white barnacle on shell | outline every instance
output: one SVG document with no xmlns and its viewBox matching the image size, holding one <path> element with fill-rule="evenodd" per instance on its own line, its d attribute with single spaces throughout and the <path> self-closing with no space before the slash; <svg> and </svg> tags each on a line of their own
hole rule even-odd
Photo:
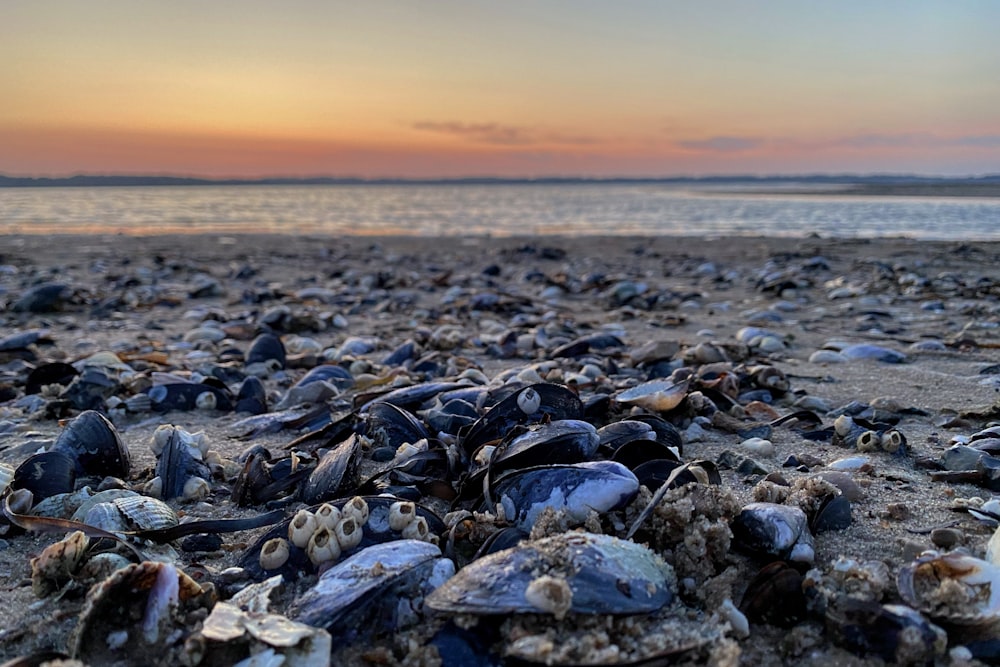
<svg viewBox="0 0 1000 667">
<path fill-rule="evenodd" d="M 566 579 L 543 575 L 532 580 L 527 587 L 524 594 L 525 600 L 542 612 L 553 614 L 557 620 L 562 620 L 572 607 L 573 593 Z"/>
<path fill-rule="evenodd" d="M 198 409 L 208 411 L 216 409 L 218 401 L 216 395 L 210 391 L 199 393 L 196 399 L 195 404 Z"/>
<path fill-rule="evenodd" d="M 324 527 L 332 531 L 342 518 L 342 512 L 335 506 L 328 503 L 323 503 L 317 509 L 314 514 L 317 522 L 317 528 Z"/>
<path fill-rule="evenodd" d="M 344 518 L 353 517 L 359 526 L 363 526 L 367 521 L 369 516 L 369 508 L 367 502 L 361 496 L 355 496 L 343 506 L 342 515 Z"/>
<path fill-rule="evenodd" d="M 290 550 L 288 542 L 283 538 L 277 537 L 266 541 L 263 545 L 259 555 L 259 562 L 262 569 L 267 570 L 274 570 L 280 568 L 287 562 L 290 554 Z"/>
<path fill-rule="evenodd" d="M 392 503 L 389 510 L 388 519 L 390 529 L 397 531 L 402 531 L 416 519 L 416 508 L 415 503 L 408 501 L 399 501 Z"/>
<path fill-rule="evenodd" d="M 529 415 L 535 414 L 541 408 L 541 397 L 537 391 L 530 387 L 521 391 L 517 398 L 517 406 L 524 414 Z"/>
<path fill-rule="evenodd" d="M 289 524 L 288 533 L 289 542 L 300 548 L 305 548 L 314 532 L 317 530 L 317 522 L 315 516 L 307 510 L 304 509 L 297 512 Z"/>
<path fill-rule="evenodd" d="M 360 523 L 352 516 L 345 516 L 337 525 L 334 531 L 337 541 L 343 550 L 349 550 L 358 546 L 361 542 L 363 538 L 363 529 Z"/>
<path fill-rule="evenodd" d="M 401 536 L 405 539 L 414 539 L 424 541 L 430 541 L 430 533 L 428 524 L 424 517 L 417 517 L 402 529 Z"/>
<path fill-rule="evenodd" d="M 325 528 L 318 528 L 311 536 L 307 544 L 306 551 L 309 558 L 312 563 L 317 566 L 336 561 L 340 556 L 342 552 L 342 546 L 334 534 L 329 530 Z"/>
</svg>

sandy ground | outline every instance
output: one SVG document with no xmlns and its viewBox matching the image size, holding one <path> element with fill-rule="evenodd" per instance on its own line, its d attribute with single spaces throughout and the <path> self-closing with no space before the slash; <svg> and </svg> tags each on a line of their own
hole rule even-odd
<svg viewBox="0 0 1000 667">
<path fill-rule="evenodd" d="M 650 341 L 675 342 L 683 351 L 706 341 L 735 346 L 737 331 L 748 325 L 766 327 L 786 340 L 786 348 L 753 357 L 781 369 L 791 381 L 792 393 L 774 406 L 779 415 L 793 411 L 792 401 L 810 395 L 837 409 L 852 401 L 890 400 L 920 413 L 904 415 L 898 426 L 910 445 L 908 457 L 871 453 L 869 467 L 852 475 L 862 492 L 847 530 L 821 533 L 816 539 L 816 566 L 823 570 L 839 557 L 884 561 L 892 575 L 920 549 L 931 547 L 930 528 L 957 527 L 957 544 L 981 558 L 993 528 L 953 509 L 957 499 L 991 496 L 979 485 L 933 482 L 919 459 L 938 459 L 954 436 L 968 435 L 989 424 L 990 415 L 952 418 L 962 412 L 995 404 L 999 384 L 982 372 L 1000 361 L 1000 244 L 870 240 L 723 238 L 352 238 L 208 235 L 157 237 L 3 237 L 0 245 L 0 332 L 3 336 L 42 327 L 55 345 L 39 347 L 37 361 L 76 360 L 103 349 L 127 353 L 165 352 L 170 368 L 182 370 L 192 365 L 183 337 L 205 316 L 251 324 L 266 310 L 283 303 L 323 324 L 303 333 L 331 349 L 353 336 L 378 338 L 375 361 L 417 332 L 456 332 L 445 355 L 463 356 L 489 375 L 546 359 L 546 350 L 536 348 L 515 359 L 485 356 L 481 343 L 505 329 L 518 312 L 560 323 L 579 335 L 602 330 L 620 334 L 626 344 L 616 363 L 629 366 L 631 353 Z M 78 596 L 36 598 L 30 585 L 29 560 L 58 536 L 22 533 L 0 541 L 0 593 L 6 613 L 0 615 L 0 656 L 8 658 L 46 650 L 64 651 L 82 602 Z M 809 620 L 792 641 L 787 630 L 757 623 L 738 644 L 743 664 L 834 664 L 861 660 L 831 643 L 820 621 Z M 174 412 L 123 416 L 116 424 L 133 454 L 133 479 L 140 480 L 154 461 L 147 442 L 158 423 L 172 423 L 192 431 L 204 429 L 223 456 L 236 456 L 248 443 L 231 437 L 232 414 Z M 55 419 L 29 419 L 9 401 L 0 408 L 9 425 L 0 435 L 0 461 L 15 465 L 56 436 L 60 427 Z M 807 441 L 794 431 L 778 428 L 773 434 L 774 455 L 753 457 L 768 471 L 778 471 L 791 481 L 806 475 L 781 465 L 790 455 L 811 455 L 820 462 L 811 472 L 855 452 L 827 442 Z M 876 344 L 907 354 L 906 364 L 856 360 L 843 363 L 811 363 L 810 356 L 830 342 Z M 54 313 L 20 313 L 9 308 L 33 283 L 56 281 L 71 285 L 78 293 Z M 683 458 L 716 460 L 724 450 L 740 451 L 740 436 L 710 427 L 704 441 L 687 443 Z M 254 532 L 226 536 L 226 549 L 198 559 L 210 572 L 232 565 Z M 745 505 L 761 476 L 722 470 L 723 484 Z M 181 509 L 192 517 L 240 515 L 223 495 Z M 626 281 L 645 285 L 642 298 L 621 304 L 609 295 Z M 492 310 L 469 308 L 471 297 L 486 292 L 499 295 L 501 305 Z M 298 367 L 267 386 L 276 397 L 307 370 Z M 19 397 L 17 361 L 8 360 L 2 381 Z M 306 287 L 329 289 L 328 303 L 295 297 Z M 258 440 L 275 450 L 299 434 L 279 432 Z M 748 557 L 732 554 L 732 566 L 753 572 Z M 190 295 L 209 278 L 217 287 L 205 296 Z M 246 350 L 253 330 L 249 325 L 234 344 Z M 732 595 L 739 601 L 746 579 L 733 583 Z M 941 341 L 942 345 L 913 350 L 914 343 Z M 768 288 L 780 271 L 783 290 Z"/>
</svg>

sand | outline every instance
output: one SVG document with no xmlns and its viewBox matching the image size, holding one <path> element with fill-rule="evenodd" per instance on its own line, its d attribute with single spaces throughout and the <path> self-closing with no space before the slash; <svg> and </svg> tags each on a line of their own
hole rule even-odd
<svg viewBox="0 0 1000 667">
<path fill-rule="evenodd" d="M 982 371 L 1000 362 L 1000 243 L 919 242 L 902 238 L 870 240 L 661 237 L 657 238 L 430 238 L 233 235 L 123 237 L 102 235 L 78 237 L 7 236 L 0 243 L 0 303 L 12 304 L 30 284 L 52 280 L 72 285 L 77 295 L 56 312 L 35 314 L 0 310 L 3 335 L 42 327 L 56 344 L 39 348 L 41 360 L 75 360 L 105 348 L 121 353 L 166 352 L 172 368 L 185 369 L 184 335 L 198 325 L 190 310 L 225 320 L 251 323 L 236 344 L 246 350 L 256 317 L 283 302 L 323 324 L 321 330 L 301 333 L 333 348 L 352 336 L 377 338 L 376 361 L 407 339 L 422 335 L 457 345 L 441 354 L 462 356 L 489 376 L 545 359 L 545 349 L 506 359 L 485 355 L 483 344 L 505 329 L 517 311 L 560 324 L 579 335 L 602 330 L 619 334 L 626 344 L 618 363 L 629 364 L 629 354 L 649 342 L 675 343 L 683 350 L 707 342 L 736 346 L 736 332 L 748 325 L 766 327 L 786 340 L 786 348 L 754 357 L 779 368 L 790 379 L 793 393 L 774 406 L 780 415 L 793 411 L 792 400 L 807 395 L 822 399 L 832 408 L 884 398 L 916 410 L 898 423 L 911 449 L 905 458 L 875 451 L 866 470 L 852 474 L 863 495 L 853 506 L 851 527 L 816 536 L 816 565 L 823 570 L 839 557 L 883 561 L 893 575 L 921 548 L 931 548 L 930 528 L 956 526 L 959 545 L 981 558 L 993 528 L 955 509 L 956 499 L 991 496 L 979 485 L 933 482 L 920 459 L 938 459 L 953 437 L 971 434 L 989 423 L 991 415 L 951 418 L 965 411 L 994 405 L 999 384 Z M 0 592 L 4 609 L 21 611 L 0 616 L 0 656 L 8 658 L 45 650 L 64 651 L 82 602 L 79 595 L 38 600 L 31 591 L 29 560 L 58 536 L 23 533 L 0 542 Z M 786 630 L 759 623 L 738 644 L 743 664 L 829 664 L 859 659 L 832 643 L 819 620 L 809 620 L 791 642 Z M 116 423 L 134 458 L 133 474 L 137 479 L 155 463 L 147 442 L 159 422 L 206 431 L 216 450 L 233 457 L 249 444 L 230 435 L 234 414 L 173 412 L 124 416 Z M 58 420 L 26 418 L 8 403 L 0 408 L 14 425 L 0 435 L 0 461 L 14 465 L 59 433 Z M 774 456 L 753 456 L 765 468 L 793 480 L 806 475 L 781 466 L 788 456 L 808 453 L 823 462 L 811 471 L 856 452 L 830 443 L 804 440 L 797 432 L 778 428 L 773 432 Z M 873 343 L 907 354 L 906 364 L 856 360 L 841 363 L 814 363 L 810 355 L 830 343 Z M 716 460 L 724 450 L 740 451 L 740 436 L 708 427 L 704 441 L 687 443 L 683 458 Z M 227 536 L 227 549 L 204 558 L 201 564 L 215 572 L 231 564 L 255 532 Z M 722 469 L 723 484 L 745 505 L 759 476 Z M 210 504 L 182 508 L 190 516 L 240 515 L 225 497 L 212 497 Z M 625 281 L 644 284 L 643 297 L 622 305 L 609 295 Z M 470 307 L 473 294 L 496 293 L 499 304 L 485 311 Z M 258 440 L 275 451 L 297 434 L 277 433 Z M 305 288 L 329 289 L 328 303 L 294 296 Z M 294 368 L 285 383 L 269 382 L 271 392 L 280 393 L 307 369 Z M 207 296 L 189 296 L 207 278 L 216 281 Z M 786 271 L 784 290 L 767 287 L 777 271 Z M 750 572 L 749 558 L 733 553 L 732 565 Z M 746 583 L 742 579 L 731 586 L 737 603 Z M 2 380 L 16 386 L 13 370 Z M 936 340 L 940 346 L 911 347 Z"/>
</svg>

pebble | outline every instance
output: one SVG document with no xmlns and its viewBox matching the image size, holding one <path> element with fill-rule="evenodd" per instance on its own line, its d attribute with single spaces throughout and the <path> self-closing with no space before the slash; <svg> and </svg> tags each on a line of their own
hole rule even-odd
<svg viewBox="0 0 1000 667">
<path fill-rule="evenodd" d="M 809 360 L 810 363 L 825 364 L 830 364 L 843 363 L 849 360 L 846 357 L 838 352 L 830 350 L 818 350 L 810 355 Z"/>
<path fill-rule="evenodd" d="M 931 531 L 930 536 L 932 542 L 938 547 L 945 550 L 949 550 L 965 542 L 965 536 L 962 531 L 954 528 L 938 528 Z"/>
<path fill-rule="evenodd" d="M 866 466 L 871 466 L 870 458 L 863 456 L 854 456 L 836 460 L 827 466 L 830 470 L 847 471 L 859 471 Z"/>
<path fill-rule="evenodd" d="M 769 458 L 773 458 L 775 454 L 776 450 L 772 442 L 766 439 L 757 437 L 753 437 L 745 440 L 740 445 L 753 455 Z"/>
</svg>

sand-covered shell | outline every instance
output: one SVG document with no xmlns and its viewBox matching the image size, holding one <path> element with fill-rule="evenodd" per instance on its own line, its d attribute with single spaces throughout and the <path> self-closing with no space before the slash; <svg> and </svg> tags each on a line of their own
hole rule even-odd
<svg viewBox="0 0 1000 667">
<path fill-rule="evenodd" d="M 215 665 L 232 664 L 236 656 L 247 655 L 269 655 L 273 661 L 266 664 L 297 665 L 329 665 L 332 644 L 330 635 L 324 630 L 292 621 L 281 615 L 245 611 L 233 604 L 218 602 L 200 629 L 186 644 L 191 664 Z"/>
<path fill-rule="evenodd" d="M 983 560 L 958 552 L 939 554 L 935 552 L 926 552 L 914 561 L 902 567 L 897 576 L 897 586 L 901 597 L 907 604 L 938 622 L 946 625 L 995 630 L 1000 626 L 1000 567 Z"/>
<path fill-rule="evenodd" d="M 490 615 L 520 613 L 558 613 L 565 604 L 560 600 L 568 596 L 565 611 L 584 614 L 632 614 L 654 612 L 673 600 L 673 573 L 671 568 L 648 548 L 630 541 L 599 534 L 568 532 L 499 551 L 472 562 L 426 598 L 427 606 L 437 611 L 462 614 Z"/>
<path fill-rule="evenodd" d="M 183 650 L 185 634 L 193 630 L 188 621 L 188 614 L 197 609 L 209 609 L 215 601 L 214 588 L 210 585 L 203 587 L 181 570 L 169 563 L 145 561 L 116 570 L 107 578 L 90 589 L 78 622 L 70 638 L 70 652 L 73 657 L 89 664 L 113 664 L 127 660 L 131 664 L 181 664 L 181 655 L 170 653 Z"/>
</svg>

